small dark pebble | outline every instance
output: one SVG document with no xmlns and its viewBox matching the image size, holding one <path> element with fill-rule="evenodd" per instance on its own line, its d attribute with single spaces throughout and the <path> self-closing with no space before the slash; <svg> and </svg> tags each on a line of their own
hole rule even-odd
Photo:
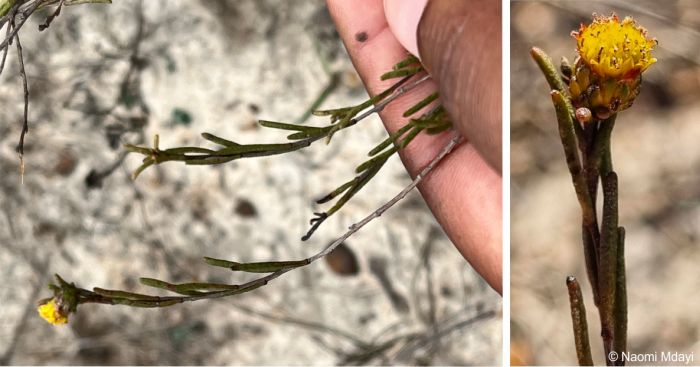
<svg viewBox="0 0 700 367">
<path fill-rule="evenodd" d="M 257 210 L 253 203 L 246 199 L 239 199 L 236 204 L 235 209 L 235 213 L 245 218 L 253 218 L 258 216 Z"/>
<path fill-rule="evenodd" d="M 86 177 L 84 181 L 87 188 L 92 189 L 101 188 L 102 186 L 102 181 L 104 177 L 98 173 L 95 169 L 91 169 Z"/>
<path fill-rule="evenodd" d="M 57 162 L 54 168 L 54 172 L 62 176 L 68 176 L 76 169 L 78 158 L 68 149 L 64 149 L 59 153 L 59 157 Z"/>
<path fill-rule="evenodd" d="M 343 243 L 341 244 L 325 257 L 325 262 L 334 273 L 344 276 L 353 276 L 358 274 L 359 270 L 358 260 L 353 251 Z"/>
<path fill-rule="evenodd" d="M 251 103 L 249 104 L 248 105 L 249 111 L 254 114 L 258 114 L 260 112 L 260 108 L 257 104 Z"/>
</svg>

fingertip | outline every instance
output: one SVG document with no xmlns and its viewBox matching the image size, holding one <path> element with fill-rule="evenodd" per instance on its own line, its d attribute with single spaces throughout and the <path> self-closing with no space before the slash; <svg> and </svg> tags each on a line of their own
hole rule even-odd
<svg viewBox="0 0 700 367">
<path fill-rule="evenodd" d="M 409 1 L 403 0 L 384 0 L 384 9 L 387 21 L 392 32 L 404 48 L 414 55 L 420 57 L 418 49 L 417 38 L 417 31 L 419 23 L 428 0 L 413 0 Z"/>
</svg>

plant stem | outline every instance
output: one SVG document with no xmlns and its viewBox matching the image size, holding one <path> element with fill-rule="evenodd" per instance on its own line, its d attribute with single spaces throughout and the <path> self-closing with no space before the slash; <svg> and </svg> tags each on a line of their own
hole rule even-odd
<svg viewBox="0 0 700 367">
<path fill-rule="evenodd" d="M 377 218 L 401 200 L 421 182 L 449 154 L 464 140 L 456 131 L 450 140 L 442 149 L 421 171 L 412 182 L 394 197 L 362 220 L 350 226 L 347 231 L 326 247 L 314 255 L 303 260 L 286 262 L 250 263 L 235 263 L 224 260 L 206 259 L 211 264 L 217 266 L 223 266 L 235 271 L 274 271 L 267 275 L 240 285 L 231 285 L 200 283 L 173 284 L 155 279 L 142 278 L 142 284 L 179 293 L 182 296 L 173 296 L 161 297 L 114 290 L 108 290 L 97 288 L 93 291 L 78 288 L 64 281 L 57 275 L 63 293 L 68 292 L 79 294 L 79 303 L 97 303 L 135 307 L 157 308 L 166 307 L 181 303 L 209 299 L 221 298 L 241 294 L 262 287 L 271 281 L 296 268 L 306 266 L 327 255 L 354 234 L 371 221 Z M 201 292 L 194 289 L 215 289 L 208 292 Z"/>
<path fill-rule="evenodd" d="M 615 361 L 610 359 L 610 352 L 615 351 L 620 356 L 626 351 L 627 333 L 627 304 L 624 250 L 624 228 L 618 226 L 618 180 L 613 168 L 611 153 L 611 135 L 615 123 L 616 113 L 604 120 L 589 121 L 581 126 L 574 118 L 574 109 L 565 83 L 549 57 L 541 49 L 533 48 L 531 54 L 543 73 L 552 90 L 550 94 L 556 111 L 560 136 L 564 149 L 566 160 L 581 209 L 584 253 L 587 274 L 592 288 L 594 302 L 598 309 L 607 365 L 625 365 L 621 357 Z M 577 353 L 580 365 L 592 364 L 582 297 L 578 283 L 574 277 L 568 277 L 567 282 L 569 292 Z M 602 182 L 603 196 L 602 222 L 599 228 L 596 207 L 599 182 Z"/>
<path fill-rule="evenodd" d="M 20 175 L 23 184 L 25 166 L 24 163 L 24 144 L 25 136 L 29 129 L 28 120 L 29 94 L 28 84 L 23 55 L 23 51 L 20 40 L 19 34 L 16 32 L 14 36 L 16 45 L 20 70 L 19 72 L 22 80 L 24 101 L 23 120 L 19 142 L 17 147 L 17 151 L 19 155 L 20 163 Z M 13 28 L 18 29 L 13 18 L 10 23 Z"/>
</svg>

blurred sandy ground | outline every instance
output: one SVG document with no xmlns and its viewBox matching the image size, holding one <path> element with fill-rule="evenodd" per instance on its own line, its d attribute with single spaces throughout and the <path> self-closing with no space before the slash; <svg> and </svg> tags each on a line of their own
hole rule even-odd
<svg viewBox="0 0 700 367">
<path fill-rule="evenodd" d="M 143 22 L 139 21 L 138 1 L 115 1 L 112 5 L 65 7 L 48 31 L 39 34 L 37 26 L 46 16 L 37 16 L 22 31 L 31 91 L 31 131 L 27 137 L 25 185 L 20 187 L 15 147 L 19 134 L 22 103 L 16 61 L 12 53 L 0 84 L 0 262 L 0 364 L 324 364 L 501 364 L 501 299 L 473 271 L 445 237 L 417 193 L 349 240 L 349 250 L 338 254 L 332 264 L 323 261 L 280 278 L 264 288 L 238 298 L 181 305 L 163 311 L 87 305 L 64 327 L 51 327 L 36 316 L 34 302 L 50 294 L 43 288 L 55 272 L 87 289 L 96 286 L 145 292 L 137 282 L 139 275 L 170 280 L 242 281 L 242 276 L 204 265 L 202 255 L 246 261 L 294 259 L 310 256 L 349 226 L 402 189 L 409 181 L 398 159 L 392 159 L 383 172 L 338 215 L 327 221 L 308 244 L 299 241 L 315 208 L 311 202 L 351 177 L 355 166 L 386 133 L 377 118 L 369 119 L 361 128 L 339 134 L 329 146 L 320 144 L 300 153 L 210 167 L 188 167 L 171 163 L 147 171 L 134 183 L 128 176 L 140 161 L 135 155 L 119 161 L 121 142 L 149 142 L 154 133 L 161 134 L 161 147 L 207 144 L 198 134 L 205 131 L 243 142 L 278 142 L 287 134 L 256 127 L 256 118 L 295 122 L 329 83 L 331 72 L 340 75 L 339 84 L 323 107 L 354 105 L 366 98 L 321 0 L 143 1 Z M 326 124 L 322 118 L 309 123 Z"/>
<path fill-rule="evenodd" d="M 511 241 L 512 341 L 524 359 L 534 364 L 576 364 L 565 276 L 574 274 L 582 281 L 595 361 L 603 364 L 597 312 L 593 304 L 585 275 L 580 234 L 580 214 L 558 136 L 555 117 L 544 79 L 527 52 L 533 46 L 541 47 L 556 61 L 563 55 L 574 61 L 575 41 L 569 35 L 582 22 L 590 22 L 592 12 L 607 14 L 614 10 L 621 17 L 632 15 L 660 42 L 655 54 L 659 61 L 645 73 L 641 94 L 631 109 L 620 114 L 613 135 L 613 161 L 620 181 L 620 222 L 627 230 L 626 250 L 629 306 L 629 352 L 646 353 L 667 351 L 694 352 L 696 364 L 700 364 L 700 266 L 700 143 L 700 2 L 693 0 L 647 1 L 518 1 L 512 3 L 511 83 Z"/>
</svg>

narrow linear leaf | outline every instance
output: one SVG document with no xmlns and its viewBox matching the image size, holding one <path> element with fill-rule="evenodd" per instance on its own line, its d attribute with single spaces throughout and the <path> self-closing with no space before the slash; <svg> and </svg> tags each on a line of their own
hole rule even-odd
<svg viewBox="0 0 700 367">
<path fill-rule="evenodd" d="M 143 164 L 136 169 L 132 174 L 132 180 L 133 180 L 137 179 L 140 174 L 147 168 L 154 164 L 154 161 L 151 159 L 145 159 Z"/>
<path fill-rule="evenodd" d="M 287 138 L 289 140 L 298 140 L 305 139 L 311 137 L 311 135 L 307 132 L 299 132 L 288 135 Z"/>
<path fill-rule="evenodd" d="M 448 130 L 453 127 L 451 121 L 450 123 L 446 123 L 441 125 L 435 126 L 428 128 L 425 130 L 426 134 L 431 135 L 436 135 Z"/>
<path fill-rule="evenodd" d="M 121 298 L 131 300 L 148 300 L 153 301 L 160 300 L 161 297 L 147 295 L 129 292 L 117 290 L 110 290 L 96 287 L 92 290 L 97 294 L 105 297 L 112 298 Z"/>
<path fill-rule="evenodd" d="M 605 340 L 613 337 L 614 321 L 614 310 L 618 262 L 618 236 L 618 205 L 617 194 L 618 184 L 616 172 L 611 172 L 603 178 L 603 215 L 601 229 L 601 237 L 599 257 L 599 266 L 598 283 L 600 302 L 599 308 L 601 321 L 601 332 Z"/>
<path fill-rule="evenodd" d="M 530 52 L 532 57 L 540 68 L 546 79 L 551 89 L 555 90 L 565 95 L 568 95 L 568 90 L 552 60 L 544 51 L 536 47 L 533 47 Z"/>
<path fill-rule="evenodd" d="M 359 165 L 355 170 L 356 174 L 359 174 L 373 166 L 377 164 L 382 165 L 386 162 L 390 156 L 397 152 L 399 148 L 398 146 L 394 146 L 389 150 L 366 161 Z"/>
<path fill-rule="evenodd" d="M 167 282 L 152 278 L 141 277 L 139 280 L 141 284 L 152 287 L 161 289 L 170 290 L 171 290 L 171 286 L 173 285 Z"/>
<path fill-rule="evenodd" d="M 572 319 L 574 334 L 574 338 L 578 361 L 580 366 L 592 366 L 593 364 L 589 338 L 585 307 L 581 290 L 577 280 L 573 275 L 566 278 L 566 283 L 569 295 L 571 315 Z"/>
<path fill-rule="evenodd" d="M 155 300 L 138 300 L 122 298 L 116 298 L 110 300 L 112 304 L 117 304 L 124 305 L 132 307 L 147 308 L 156 308 L 167 307 L 184 302 L 184 298 L 178 298 Z"/>
<path fill-rule="evenodd" d="M 214 283 L 207 283 L 196 282 L 192 283 L 188 283 L 174 284 L 174 289 L 178 291 L 185 291 L 208 290 L 237 290 L 241 288 L 241 286 L 237 285 L 224 284 Z"/>
<path fill-rule="evenodd" d="M 573 125 L 574 124 L 572 112 L 569 107 L 570 103 L 565 95 L 558 91 L 552 90 L 550 94 L 555 107 L 557 117 L 559 133 L 563 146 L 567 164 L 574 186 L 575 190 L 582 212 L 583 219 L 587 229 L 597 226 L 596 221 L 596 216 L 592 200 L 588 193 L 587 184 L 583 172 Z"/>
<path fill-rule="evenodd" d="M 203 295 L 202 290 L 235 290 L 240 288 L 240 285 L 235 285 L 211 283 L 206 283 L 198 282 L 175 284 L 152 278 L 140 278 L 140 282 L 145 285 L 170 291 L 188 295 Z"/>
<path fill-rule="evenodd" d="M 417 67 L 395 70 L 382 74 L 380 78 L 382 81 L 390 79 L 403 77 L 407 77 L 415 75 L 424 70 L 422 66 Z"/>
<path fill-rule="evenodd" d="M 203 298 L 209 299 L 222 298 L 237 295 L 249 292 L 259 288 L 267 284 L 266 280 L 265 282 L 260 283 L 246 286 L 242 286 L 240 289 L 230 290 L 217 291 L 208 293 L 200 298 Z"/>
<path fill-rule="evenodd" d="M 287 123 L 285 123 L 266 120 L 259 120 L 258 122 L 261 126 L 271 128 L 283 130 L 300 131 L 309 131 L 317 128 L 314 127 Z"/>
<path fill-rule="evenodd" d="M 316 201 L 317 204 L 323 204 L 333 199 L 344 192 L 349 188 L 351 187 L 354 181 L 355 180 L 351 180 L 337 188 L 327 195 Z"/>
<path fill-rule="evenodd" d="M 69 6 L 85 4 L 89 3 L 92 4 L 111 4 L 113 0 L 66 0 L 65 5 Z"/>
<path fill-rule="evenodd" d="M 186 156 L 184 159 L 184 163 L 187 165 L 216 165 L 225 163 L 241 158 L 241 156 L 201 156 L 201 158 L 197 156 Z"/>
<path fill-rule="evenodd" d="M 388 137 L 369 152 L 368 155 L 369 157 L 376 155 L 390 145 L 396 142 L 397 138 L 398 139 L 411 129 L 414 127 L 409 123 L 407 123 L 399 129 L 395 131 Z"/>
<path fill-rule="evenodd" d="M 408 117 L 414 114 L 426 106 L 434 101 L 439 97 L 439 92 L 435 92 L 423 99 L 407 110 L 403 113 L 403 117 Z"/>
<path fill-rule="evenodd" d="M 409 53 L 408 57 L 394 65 L 391 70 L 397 70 L 402 69 L 408 66 L 410 66 L 416 64 L 420 64 L 420 62 L 417 57 Z"/>
<path fill-rule="evenodd" d="M 371 167 L 359 175 L 353 180 L 353 184 L 345 193 L 336 203 L 333 207 L 326 212 L 324 220 L 328 217 L 332 215 L 340 209 L 358 192 L 379 172 L 386 160 L 382 161 L 378 161 L 382 164 L 376 164 Z"/>
<path fill-rule="evenodd" d="M 400 141 L 398 145 L 398 149 L 402 149 L 406 147 L 415 137 L 423 131 L 423 129 L 418 128 L 414 128 L 414 129 L 408 132 L 404 138 Z"/>
<path fill-rule="evenodd" d="M 204 257 L 205 262 L 209 265 L 226 268 L 230 268 L 234 265 L 238 264 L 239 263 L 229 261 L 227 260 L 217 259 L 208 257 Z"/>
<path fill-rule="evenodd" d="M 227 147 L 235 147 L 240 146 L 240 144 L 214 135 L 209 133 L 202 133 L 201 136 L 205 139 L 214 143 Z"/>
<path fill-rule="evenodd" d="M 598 285 L 598 263 L 596 247 L 592 235 L 584 223 L 582 226 L 582 234 L 585 266 L 588 279 L 591 285 Z M 597 286 L 592 286 L 591 288 L 593 295 L 594 304 L 597 308 L 599 305 L 599 294 Z"/>
<path fill-rule="evenodd" d="M 338 114 L 344 114 L 348 112 L 354 108 L 352 107 L 346 107 L 344 108 L 335 109 L 321 110 L 315 110 L 311 113 L 315 116 L 320 116 L 318 117 L 327 116 Z"/>
<path fill-rule="evenodd" d="M 239 271 L 253 273 L 269 273 L 284 269 L 291 268 L 295 268 L 309 264 L 309 260 L 302 260 L 298 261 L 291 261 L 269 262 L 240 263 L 239 262 L 229 268 L 234 271 Z"/>
<path fill-rule="evenodd" d="M 288 268 L 295 268 L 309 264 L 309 260 L 271 262 L 261 262 L 241 263 L 207 257 L 205 257 L 205 262 L 210 265 L 214 266 L 227 268 L 234 271 L 238 271 L 254 273 L 269 273 Z"/>
<path fill-rule="evenodd" d="M 197 147 L 179 147 L 177 148 L 172 148 L 161 151 L 160 154 L 171 155 L 196 154 L 212 154 L 216 151 L 209 149 Z"/>
<path fill-rule="evenodd" d="M 123 148 L 129 152 L 138 153 L 149 156 L 153 151 L 153 148 L 141 147 L 130 144 L 126 144 L 122 146 L 125 147 Z"/>
<path fill-rule="evenodd" d="M 627 327 L 628 319 L 626 286 L 625 251 L 625 229 L 622 227 L 618 227 L 618 241 L 617 270 L 616 281 L 615 304 L 614 314 L 615 324 L 614 329 L 613 350 L 620 355 L 627 350 Z"/>
</svg>

